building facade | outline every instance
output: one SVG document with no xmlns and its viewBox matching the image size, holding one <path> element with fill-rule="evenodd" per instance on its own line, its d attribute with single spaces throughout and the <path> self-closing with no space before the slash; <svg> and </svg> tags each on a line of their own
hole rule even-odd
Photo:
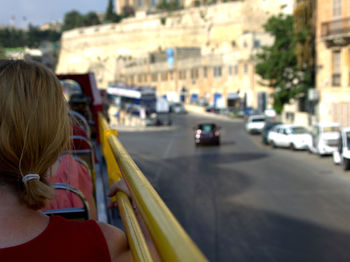
<svg viewBox="0 0 350 262">
<path fill-rule="evenodd" d="M 317 65 L 316 86 L 319 93 L 318 114 L 319 121 L 331 121 L 338 122 L 343 126 L 350 126 L 350 1 L 346 0 L 319 0 L 317 6 L 317 34 L 316 41 Z"/>
<path fill-rule="evenodd" d="M 261 107 L 267 104 L 269 90 L 259 85 L 259 80 L 254 72 L 253 55 L 258 50 L 258 46 L 273 41 L 269 37 L 263 34 L 263 25 L 271 15 L 286 14 L 292 14 L 294 0 L 244 0 L 183 9 L 175 12 L 167 12 L 124 19 L 121 23 L 93 26 L 64 32 L 61 39 L 61 48 L 56 72 L 61 74 L 94 72 L 99 88 L 107 88 L 109 82 L 127 81 L 138 85 L 143 84 L 156 86 L 160 95 L 181 96 L 188 101 L 195 99 L 206 99 L 209 103 L 229 106 L 238 104 L 237 99 L 248 106 Z M 188 50 L 199 50 L 195 56 L 187 56 L 181 57 L 175 50 Z M 166 51 L 173 49 L 175 55 L 173 68 L 169 67 Z M 151 59 L 151 54 L 157 55 L 157 59 Z"/>
<path fill-rule="evenodd" d="M 265 33 L 245 33 L 240 36 L 232 49 L 228 52 L 217 54 L 202 55 L 200 47 L 185 48 L 181 47 L 169 48 L 165 50 L 151 53 L 146 56 L 126 61 L 121 61 L 117 68 L 123 68 L 119 72 L 117 79 L 121 79 L 131 85 L 151 85 L 156 87 L 158 96 L 165 96 L 170 100 L 187 102 L 188 103 L 210 104 L 217 107 L 231 107 L 235 108 L 250 107 L 258 108 L 262 111 L 268 107 L 271 103 L 270 95 L 273 90 L 259 84 L 259 78 L 255 73 L 254 55 L 259 51 L 261 46 L 266 46 L 272 44 L 273 38 L 269 35 Z"/>
</svg>

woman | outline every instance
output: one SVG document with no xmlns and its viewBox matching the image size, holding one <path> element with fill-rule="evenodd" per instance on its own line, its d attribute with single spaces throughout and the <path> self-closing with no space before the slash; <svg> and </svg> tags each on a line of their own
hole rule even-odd
<svg viewBox="0 0 350 262">
<path fill-rule="evenodd" d="M 39 211 L 54 196 L 54 192 L 47 182 L 51 172 L 51 167 L 64 150 L 68 147 L 70 132 L 70 123 L 60 83 L 52 72 L 40 65 L 33 62 L 2 60 L 0 64 L 0 208 L 0 261 L 126 261 L 133 261 L 131 256 L 124 233 L 118 229 L 105 223 L 92 221 L 71 221 L 56 217 L 48 217 Z"/>
<path fill-rule="evenodd" d="M 90 217 L 92 219 L 97 220 L 97 213 L 95 204 L 95 200 L 93 196 L 93 185 L 91 175 L 86 167 L 74 159 L 72 155 L 68 154 L 61 155 L 52 167 L 53 175 L 49 179 L 49 184 L 59 183 L 68 184 L 81 191 L 89 205 Z M 83 204 L 79 197 L 72 193 L 65 190 L 56 190 L 55 198 L 49 204 L 45 206 L 44 210 L 57 209 L 71 208 L 76 207 L 82 207 Z"/>
</svg>

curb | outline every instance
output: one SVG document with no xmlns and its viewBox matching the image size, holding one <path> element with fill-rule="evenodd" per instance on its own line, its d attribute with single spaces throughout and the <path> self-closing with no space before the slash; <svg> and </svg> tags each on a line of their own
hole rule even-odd
<svg viewBox="0 0 350 262">
<path fill-rule="evenodd" d="M 177 129 L 179 127 L 173 126 L 125 126 L 112 124 L 112 125 L 109 126 L 113 129 L 115 129 L 119 132 L 139 132 L 156 131 L 169 131 Z"/>
</svg>

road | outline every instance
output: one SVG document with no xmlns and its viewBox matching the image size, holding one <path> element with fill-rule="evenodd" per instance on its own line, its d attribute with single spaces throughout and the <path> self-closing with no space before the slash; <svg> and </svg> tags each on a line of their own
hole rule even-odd
<svg viewBox="0 0 350 262">
<path fill-rule="evenodd" d="M 283 149 L 274 149 L 261 145 L 259 136 L 249 136 L 244 129 L 244 124 L 240 121 L 215 120 L 222 128 L 222 143 L 220 147 L 213 146 L 195 147 L 192 128 L 196 123 L 206 121 L 213 122 L 213 118 L 206 118 L 194 115 L 181 115 L 174 118 L 174 127 L 170 130 L 142 132 L 120 132 L 120 139 L 138 165 L 154 186 L 162 198 L 185 229 L 210 261 L 274 261 L 278 262 L 294 261 L 350 261 L 350 172 L 345 174 L 339 166 L 334 166 L 330 158 L 320 158 L 305 152 L 295 152 Z"/>
</svg>

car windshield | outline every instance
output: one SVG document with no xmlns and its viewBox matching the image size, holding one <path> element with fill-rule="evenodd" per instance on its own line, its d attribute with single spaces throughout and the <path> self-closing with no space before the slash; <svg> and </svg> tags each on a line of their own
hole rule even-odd
<svg viewBox="0 0 350 262">
<path fill-rule="evenodd" d="M 339 132 L 339 127 L 335 126 L 330 126 L 328 127 L 324 127 L 322 128 L 322 132 Z"/>
<path fill-rule="evenodd" d="M 293 134 L 304 134 L 309 132 L 303 127 L 294 127 L 290 129 L 290 133 Z"/>
<path fill-rule="evenodd" d="M 198 126 L 198 129 L 209 132 L 209 131 L 213 131 L 211 130 L 215 129 L 215 125 L 211 124 L 202 124 Z"/>
<path fill-rule="evenodd" d="M 266 120 L 263 118 L 255 118 L 250 121 L 252 122 L 263 122 Z"/>
</svg>

